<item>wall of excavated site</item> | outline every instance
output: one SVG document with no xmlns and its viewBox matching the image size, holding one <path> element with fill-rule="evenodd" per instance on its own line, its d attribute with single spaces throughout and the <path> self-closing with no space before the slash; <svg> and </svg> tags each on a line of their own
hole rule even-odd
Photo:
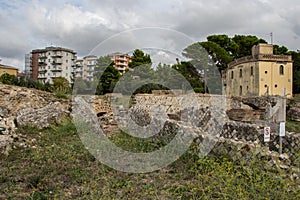
<svg viewBox="0 0 300 200">
<path fill-rule="evenodd" d="M 153 94 L 138 94 L 134 96 L 131 103 L 133 107 L 144 107 L 149 112 L 151 107 L 159 105 L 163 107 L 169 117 L 169 118 L 180 121 L 182 116 L 182 111 L 186 108 L 200 109 L 200 118 L 204 108 L 212 108 L 216 110 L 220 109 L 226 113 L 223 119 L 224 120 L 223 129 L 220 134 L 220 138 L 246 143 L 250 143 L 263 148 L 267 146 L 271 151 L 278 152 L 279 150 L 279 123 L 273 122 L 267 122 L 264 120 L 266 112 L 266 107 L 268 103 L 273 107 L 277 105 L 278 99 L 277 97 L 260 97 L 238 98 L 228 98 L 219 95 L 199 94 L 186 95 L 180 94 L 171 94 L 167 92 L 161 93 L 156 92 Z M 298 156 L 297 154 L 300 150 L 300 135 L 296 133 L 287 133 L 283 140 L 283 153 L 285 153 L 292 157 Z M 104 113 L 111 113 L 112 111 L 110 104 L 112 99 L 118 98 L 122 99 L 122 95 L 118 95 L 112 96 L 108 95 L 105 97 L 94 97 L 96 112 L 101 115 Z M 264 143 L 264 126 L 271 126 L 271 139 L 268 144 Z M 105 127 L 109 127 L 109 122 L 107 122 Z M 112 122 L 112 114 L 109 114 Z"/>
<path fill-rule="evenodd" d="M 264 120 L 265 116 L 267 102 L 273 107 L 277 104 L 278 98 L 276 97 L 260 97 L 238 98 L 227 98 L 217 95 L 197 94 L 189 98 L 185 98 L 184 95 L 160 94 L 139 94 L 135 96 L 133 103 L 136 105 L 142 105 L 146 106 L 157 105 L 163 105 L 168 115 L 172 116 L 179 112 L 184 108 L 192 107 L 196 104 L 200 107 L 209 107 L 213 106 L 217 109 L 223 109 L 227 112 L 224 118 L 224 124 L 222 132 L 220 134 L 220 138 L 224 138 L 230 140 L 253 144 L 262 148 L 268 146 L 271 151 L 278 152 L 279 150 L 279 123 L 273 122 L 267 122 Z M 296 133 L 291 133 L 287 132 L 286 136 L 283 139 L 283 153 L 285 153 L 292 157 L 300 156 L 297 154 L 300 150 L 300 135 Z M 267 146 L 265 142 L 264 141 L 264 126 L 271 126 L 271 139 Z"/>
<path fill-rule="evenodd" d="M 34 144 L 25 135 L 21 135 L 15 131 L 18 126 L 32 126 L 41 129 L 49 127 L 54 124 L 58 124 L 70 115 L 70 100 L 57 98 L 53 94 L 33 89 L 8 85 L 0 83 L 0 153 L 4 153 L 7 154 L 13 147 L 18 146 L 27 147 Z"/>
<path fill-rule="evenodd" d="M 133 112 L 141 119 L 143 115 L 138 113 L 141 107 L 149 111 L 150 107 L 160 105 L 172 120 L 180 122 L 182 114 L 184 114 L 185 108 L 193 108 L 193 111 L 199 109 L 198 115 L 207 113 L 207 110 L 214 111 L 215 115 L 221 109 L 220 116 L 214 116 L 224 118 L 224 124 L 220 135 L 219 142 L 215 149 L 219 149 L 218 152 L 225 151 L 231 154 L 238 154 L 237 149 L 246 153 L 249 152 L 249 147 L 254 152 L 259 152 L 266 149 L 266 145 L 263 141 L 263 132 L 264 126 L 271 126 L 271 140 L 267 147 L 274 152 L 278 152 L 279 145 L 278 132 L 279 128 L 278 123 L 267 123 L 264 121 L 266 104 L 269 103 L 275 107 L 278 98 L 272 97 L 232 98 L 226 98 L 218 95 L 196 94 L 191 96 L 179 94 L 174 95 L 167 92 L 164 93 L 146 94 L 139 94 L 134 96 L 129 103 L 132 107 L 131 109 L 140 108 Z M 71 104 L 71 100 L 59 99 L 52 94 L 36 90 L 0 84 L 0 127 L 4 127 L 7 129 L 0 134 L 0 148 L 15 140 L 16 137 L 24 137 L 14 135 L 14 127 L 21 125 L 28 125 L 35 126 L 42 129 L 49 126 L 54 123 L 58 123 L 62 120 L 70 115 Z M 115 95 L 95 96 L 89 97 L 88 103 L 93 106 L 102 126 L 108 133 L 117 130 L 118 121 L 117 123 L 114 118 L 123 116 L 114 116 L 111 104 L 112 100 L 119 99 L 117 102 L 123 102 L 123 96 L 119 94 Z M 300 151 L 300 138 L 299 134 L 293 133 L 287 133 L 283 140 L 283 152 L 293 159 L 299 156 L 295 153 Z M 196 126 L 206 126 L 207 118 L 201 118 Z M 20 140 L 25 141 L 26 137 Z M 174 129 L 170 128 L 166 132 Z M 123 114 L 125 109 L 122 108 Z M 222 145 L 219 145 L 221 141 Z"/>
</svg>

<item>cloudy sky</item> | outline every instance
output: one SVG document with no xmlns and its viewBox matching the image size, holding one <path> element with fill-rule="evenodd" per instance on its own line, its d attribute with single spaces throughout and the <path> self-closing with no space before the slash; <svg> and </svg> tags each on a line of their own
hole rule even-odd
<svg viewBox="0 0 300 200">
<path fill-rule="evenodd" d="M 270 41 L 270 31 L 274 36 L 274 43 L 287 46 L 291 50 L 300 49 L 300 22 L 299 18 L 300 0 L 179 0 L 87 0 L 83 1 L 79 0 L 0 0 L 0 53 L 1 63 L 24 69 L 24 55 L 34 49 L 54 45 L 73 49 L 78 52 L 79 57 L 87 55 L 100 43 L 120 32 L 147 27 L 157 27 L 174 30 L 184 34 L 192 38 L 196 41 L 203 41 L 210 34 L 226 34 L 230 36 L 237 34 L 255 35 Z M 171 43 L 167 38 L 160 38 L 160 43 Z"/>
</svg>

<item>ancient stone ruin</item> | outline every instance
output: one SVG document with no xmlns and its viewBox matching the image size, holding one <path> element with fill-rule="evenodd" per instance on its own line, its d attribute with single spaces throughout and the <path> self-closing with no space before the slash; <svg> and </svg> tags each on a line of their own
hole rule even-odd
<svg viewBox="0 0 300 200">
<path fill-rule="evenodd" d="M 247 161 L 253 156 L 259 156 L 263 159 L 269 160 L 270 166 L 276 166 L 282 168 L 287 168 L 292 167 L 293 160 L 298 159 L 296 154 L 300 149 L 300 135 L 296 133 L 287 133 L 283 141 L 284 150 L 282 155 L 278 154 L 279 143 L 278 132 L 279 128 L 276 122 L 266 121 L 266 107 L 275 108 L 279 100 L 275 97 L 229 98 L 223 96 L 203 94 L 185 94 L 178 92 L 175 95 L 168 92 L 154 92 L 154 94 L 140 94 L 130 97 L 125 97 L 119 94 L 100 96 L 86 96 L 84 99 L 94 111 L 94 115 L 97 119 L 102 129 L 107 136 L 119 130 L 120 126 L 128 126 L 128 117 L 134 122 L 141 127 L 145 127 L 152 123 L 159 124 L 161 120 L 165 120 L 161 131 L 157 134 L 174 134 L 175 127 L 184 127 L 191 131 L 195 136 L 195 141 L 199 143 L 206 141 L 208 145 L 212 140 L 215 146 L 210 150 L 210 154 L 215 156 L 222 155 L 226 155 L 235 160 Z M 49 93 L 36 90 L 0 84 L 0 151 L 7 154 L 13 145 L 30 146 L 31 142 L 26 140 L 26 136 L 21 135 L 17 135 L 15 130 L 20 126 L 33 126 L 41 129 L 49 127 L 54 124 L 58 124 L 66 118 L 72 117 L 72 101 L 69 99 L 60 99 Z M 263 132 L 266 125 L 271 126 L 272 133 L 271 140 L 267 147 L 263 140 Z M 289 110 L 288 115 L 292 112 L 295 120 L 299 119 L 298 115 L 296 111 L 300 108 L 298 106 Z M 124 104 L 124 97 L 128 104 Z M 156 111 L 159 115 L 154 115 Z"/>
</svg>

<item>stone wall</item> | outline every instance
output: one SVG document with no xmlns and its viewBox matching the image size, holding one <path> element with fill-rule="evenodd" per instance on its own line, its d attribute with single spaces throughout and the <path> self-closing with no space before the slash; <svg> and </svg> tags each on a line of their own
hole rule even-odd
<svg viewBox="0 0 300 200">
<path fill-rule="evenodd" d="M 279 159 L 279 142 L 278 132 L 279 132 L 279 123 L 268 123 L 264 121 L 265 113 L 265 109 L 268 102 L 273 106 L 277 105 L 278 99 L 275 97 L 262 97 L 223 99 L 219 96 L 196 94 L 196 103 L 200 106 L 196 106 L 200 113 L 199 124 L 205 125 L 207 123 L 200 123 L 208 120 L 200 117 L 203 115 L 203 108 L 207 108 L 210 110 L 212 106 L 217 104 L 219 108 L 225 107 L 227 116 L 224 117 L 225 121 L 224 125 L 220 133 L 220 137 L 216 147 L 217 149 L 221 150 L 220 141 L 228 153 L 232 154 L 237 147 L 233 147 L 229 148 L 230 145 L 235 145 L 250 148 L 252 152 L 261 151 L 267 151 L 266 155 Z M 195 102 L 192 98 L 190 101 L 180 95 L 176 96 L 163 93 L 159 95 L 148 94 L 146 95 L 136 95 L 134 101 L 134 106 L 142 105 L 148 108 L 155 105 L 163 105 L 164 109 L 171 118 L 175 120 L 180 120 L 180 116 L 185 108 L 191 108 Z M 298 158 L 298 152 L 300 152 L 300 135 L 295 133 L 288 133 L 283 139 L 283 152 L 288 163 Z M 271 126 L 271 140 L 268 144 L 264 143 L 264 126 Z M 225 101 L 226 105 L 222 104 L 222 106 L 218 105 L 218 103 L 224 103 Z M 142 118 L 141 114 L 138 118 Z M 240 152 L 234 152 L 238 154 Z"/>
<path fill-rule="evenodd" d="M 102 127 L 107 134 L 119 130 L 118 125 L 129 114 L 134 121 L 143 126 L 151 123 L 150 108 L 157 106 L 166 113 L 169 118 L 168 123 L 173 123 L 177 125 L 184 124 L 185 120 L 193 122 L 189 124 L 191 129 L 196 130 L 199 138 L 205 138 L 204 131 L 213 131 L 208 127 L 212 127 L 216 130 L 220 128 L 217 144 L 213 151 L 225 151 L 232 155 L 234 151 L 238 155 L 237 149 L 246 149 L 250 148 L 252 152 L 262 151 L 269 148 L 272 152 L 278 152 L 278 124 L 267 124 L 262 120 L 265 114 L 266 100 L 270 102 L 273 107 L 277 102 L 276 98 L 271 98 L 265 99 L 264 97 L 250 98 L 235 98 L 231 99 L 215 95 L 198 94 L 194 95 L 173 94 L 160 92 L 157 94 L 141 94 L 137 95 L 132 99 L 126 98 L 131 106 L 129 110 L 125 108 L 121 104 L 112 108 L 111 103 L 113 99 L 120 103 L 124 101 L 121 95 L 89 96 L 84 100 L 93 107 L 96 115 Z M 15 135 L 16 125 L 26 125 L 35 126 L 39 128 L 45 128 L 54 123 L 59 123 L 65 118 L 70 116 L 71 100 L 59 99 L 52 94 L 36 90 L 0 84 L 0 126 L 6 129 L 0 132 L 0 148 L 14 141 L 16 137 L 24 137 Z M 284 147 L 283 151 L 288 158 L 294 159 L 298 158 L 296 154 L 300 149 L 300 138 L 299 134 L 290 134 L 289 132 L 282 142 Z M 271 130 L 273 130 L 268 148 L 263 141 L 263 128 L 267 125 L 271 125 Z M 220 124 L 220 120 L 225 120 Z M 213 116 L 214 120 L 210 120 Z M 222 125 L 221 129 L 218 125 Z"/>
<path fill-rule="evenodd" d="M 22 125 L 35 126 L 40 129 L 49 127 L 51 124 L 59 123 L 70 115 L 70 100 L 56 98 L 53 94 L 37 90 L 14 86 L 9 85 L 5 85 L 0 82 L 0 129 L 6 130 L 0 132 L 0 151 L 7 153 L 9 150 L 11 142 L 12 143 L 15 141 L 24 141 L 18 144 L 22 146 L 26 146 L 26 142 L 31 143 L 26 140 L 26 136 L 17 134 L 16 131 L 17 126 Z"/>
</svg>

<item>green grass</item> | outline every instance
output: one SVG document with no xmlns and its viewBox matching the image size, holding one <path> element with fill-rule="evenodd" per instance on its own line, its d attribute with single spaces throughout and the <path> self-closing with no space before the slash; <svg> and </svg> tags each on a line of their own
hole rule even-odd
<svg viewBox="0 0 300 200">
<path fill-rule="evenodd" d="M 293 132 L 300 133 L 300 122 L 289 120 L 291 119 L 287 119 L 286 124 L 286 130 L 290 132 Z"/>
<path fill-rule="evenodd" d="M 159 171 L 145 174 L 134 174 L 117 171 L 99 163 L 83 146 L 72 123 L 67 121 L 60 125 L 41 132 L 32 127 L 24 127 L 19 131 L 31 138 L 37 138 L 36 149 L 16 149 L 7 157 L 1 155 L 0 170 L 0 199 L 300 199 L 300 190 L 296 182 L 291 181 L 281 170 L 265 171 L 264 162 L 254 158 L 252 163 L 248 165 L 242 165 L 222 157 L 218 158 L 211 157 L 201 158 L 197 157 L 197 148 L 194 144 L 181 158 L 168 167 Z M 110 137 L 116 144 L 125 148 L 138 151 L 148 151 L 153 150 L 164 144 L 155 140 L 143 142 L 134 138 L 127 136 L 123 133 L 119 133 Z"/>
</svg>

